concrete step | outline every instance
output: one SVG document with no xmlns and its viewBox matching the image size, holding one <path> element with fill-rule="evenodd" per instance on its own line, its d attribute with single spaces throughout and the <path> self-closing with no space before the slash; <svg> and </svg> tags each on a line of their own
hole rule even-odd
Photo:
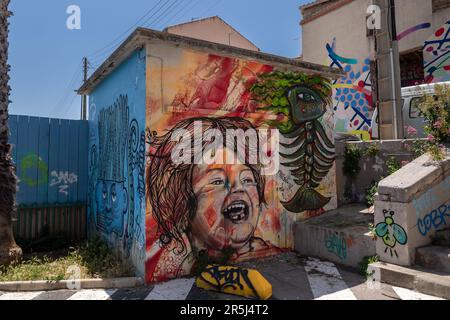
<svg viewBox="0 0 450 320">
<path fill-rule="evenodd" d="M 450 299 L 450 275 L 436 272 L 417 267 L 404 267 L 383 262 L 380 262 L 369 265 L 368 272 L 373 273 L 372 280 L 374 280 L 394 286 L 400 287 L 416 291 L 424 294 Z"/>
<path fill-rule="evenodd" d="M 441 272 L 450 274 L 450 247 L 446 246 L 428 246 L 426 247 L 418 248 L 416 252 L 416 264 L 427 269 L 436 270 Z"/>
<path fill-rule="evenodd" d="M 437 231 L 435 236 L 434 239 L 434 243 L 435 245 L 444 246 L 450 246 L 450 229 L 446 229 L 448 230 Z"/>
<path fill-rule="evenodd" d="M 376 243 L 369 234 L 369 224 L 373 222 L 373 215 L 369 213 L 367 208 L 362 205 L 349 205 L 326 213 L 321 216 L 312 218 L 303 222 L 299 222 L 294 225 L 294 249 L 301 255 L 316 257 L 343 265 L 358 268 L 365 257 L 376 255 Z"/>
</svg>

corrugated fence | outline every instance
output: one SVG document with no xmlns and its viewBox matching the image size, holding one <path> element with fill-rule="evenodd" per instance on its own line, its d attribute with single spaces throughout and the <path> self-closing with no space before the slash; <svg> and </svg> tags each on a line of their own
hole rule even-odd
<svg viewBox="0 0 450 320">
<path fill-rule="evenodd" d="M 20 179 L 17 196 L 18 211 L 14 229 L 16 238 L 23 240 L 36 240 L 43 236 L 61 235 L 73 239 L 83 239 L 86 234 L 87 165 L 88 159 L 88 121 L 67 120 L 11 115 L 9 119 L 10 133 L 10 142 L 13 146 L 13 157 L 17 170 L 17 174 Z"/>
</svg>

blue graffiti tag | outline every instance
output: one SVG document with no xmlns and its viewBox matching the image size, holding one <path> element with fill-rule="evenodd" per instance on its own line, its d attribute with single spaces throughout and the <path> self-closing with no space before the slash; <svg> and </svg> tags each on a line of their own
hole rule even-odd
<svg viewBox="0 0 450 320">
<path fill-rule="evenodd" d="M 340 259 L 345 260 L 347 257 L 347 242 L 345 238 L 343 237 L 338 236 L 337 234 L 332 234 L 334 235 L 328 236 L 325 239 L 325 243 L 326 247 L 329 252 L 334 254 L 340 258 Z"/>
<path fill-rule="evenodd" d="M 425 236 L 433 229 L 437 230 L 443 226 L 447 225 L 446 217 L 450 217 L 450 205 L 444 204 L 439 207 L 439 208 L 434 210 L 430 213 L 426 215 L 423 219 L 418 219 L 418 223 L 417 225 L 420 233 Z"/>
</svg>

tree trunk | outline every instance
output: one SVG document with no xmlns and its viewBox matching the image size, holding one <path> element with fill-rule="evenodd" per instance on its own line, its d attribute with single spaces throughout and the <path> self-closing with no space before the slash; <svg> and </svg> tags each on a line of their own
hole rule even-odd
<svg viewBox="0 0 450 320">
<path fill-rule="evenodd" d="M 5 265 L 18 260 L 22 257 L 22 251 L 15 242 L 12 227 L 12 219 L 16 210 L 15 203 L 15 199 L 17 187 L 17 178 L 15 174 L 15 170 L 11 155 L 11 147 L 8 141 L 9 136 L 8 119 L 8 111 L 10 87 L 9 86 L 9 66 L 7 62 L 8 58 L 8 34 L 9 24 L 8 19 L 11 14 L 8 10 L 10 0 L 0 0 L 0 265 Z"/>
</svg>

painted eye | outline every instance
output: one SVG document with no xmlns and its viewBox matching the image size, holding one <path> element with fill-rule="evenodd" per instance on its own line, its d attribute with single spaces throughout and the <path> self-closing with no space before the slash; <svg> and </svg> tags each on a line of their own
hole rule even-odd
<svg viewBox="0 0 450 320">
<path fill-rule="evenodd" d="M 250 178 L 244 178 L 242 181 L 243 184 L 248 185 L 250 184 L 254 184 L 254 180 Z"/>
<path fill-rule="evenodd" d="M 211 183 L 211 185 L 220 186 L 220 185 L 224 185 L 225 183 L 225 181 L 221 179 L 216 179 L 215 181 L 214 179 Z"/>
<path fill-rule="evenodd" d="M 106 192 L 102 192 L 102 196 L 103 200 L 106 200 L 107 195 Z"/>
<path fill-rule="evenodd" d="M 117 196 L 115 192 L 113 194 L 112 192 L 111 199 L 113 202 L 116 202 L 117 198 Z"/>
</svg>

